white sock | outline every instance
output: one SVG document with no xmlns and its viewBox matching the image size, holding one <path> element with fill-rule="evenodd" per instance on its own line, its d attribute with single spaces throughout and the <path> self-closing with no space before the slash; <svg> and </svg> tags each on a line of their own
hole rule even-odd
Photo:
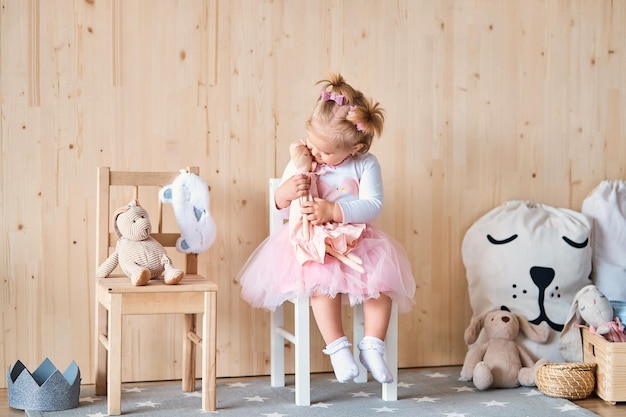
<svg viewBox="0 0 626 417">
<path fill-rule="evenodd" d="M 371 373 L 376 380 L 381 383 L 389 383 L 393 381 L 393 377 L 384 359 L 385 346 L 383 341 L 373 336 L 365 336 L 358 345 L 360 352 L 359 358 L 361 362 Z"/>
<path fill-rule="evenodd" d="M 341 383 L 347 382 L 352 379 L 357 378 L 359 371 L 349 347 L 352 346 L 348 341 L 346 335 L 329 344 L 322 352 L 330 356 L 331 363 L 337 380 Z"/>
</svg>

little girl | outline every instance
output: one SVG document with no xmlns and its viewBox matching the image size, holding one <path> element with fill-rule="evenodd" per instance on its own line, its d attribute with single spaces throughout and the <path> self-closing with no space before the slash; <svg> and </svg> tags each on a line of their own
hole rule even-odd
<svg viewBox="0 0 626 417">
<path fill-rule="evenodd" d="M 329 356 L 338 382 L 346 382 L 357 377 L 359 372 L 343 329 L 341 314 L 342 300 L 351 304 L 363 303 L 364 319 L 364 338 L 358 343 L 360 361 L 379 383 L 389 383 L 394 379 L 384 359 L 384 341 L 390 319 L 392 300 L 396 302 L 401 313 L 412 309 L 415 283 L 406 253 L 399 243 L 372 224 L 381 212 L 383 200 L 383 184 L 380 166 L 375 156 L 368 152 L 374 136 L 381 136 L 384 119 L 383 109 L 346 83 L 341 75 L 337 74 L 319 82 L 323 88 L 312 115 L 306 123 L 308 136 L 305 142 L 314 157 L 318 196 L 302 203 L 302 213 L 313 227 L 334 223 L 341 225 L 362 223 L 366 225 L 351 252 L 360 261 L 365 272 L 361 272 L 329 255 L 324 256 L 323 263 L 313 261 L 299 262 L 292 246 L 287 225 L 267 238 L 253 253 L 238 275 L 242 288 L 242 297 L 253 306 L 273 310 L 287 300 L 299 294 L 310 296 L 312 310 L 321 335 L 327 345 L 323 352 Z M 280 187 L 275 191 L 275 206 L 287 215 L 291 201 L 308 196 L 312 176 L 299 172 L 291 161 L 284 170 Z"/>
</svg>

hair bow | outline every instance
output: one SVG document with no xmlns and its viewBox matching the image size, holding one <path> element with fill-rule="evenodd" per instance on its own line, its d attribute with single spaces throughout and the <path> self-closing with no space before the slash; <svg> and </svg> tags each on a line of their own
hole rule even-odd
<svg viewBox="0 0 626 417">
<path fill-rule="evenodd" d="M 355 124 L 356 129 L 360 132 L 365 132 L 365 128 L 361 122 L 359 122 Z M 348 115 L 350 115 L 354 113 L 354 110 L 358 107 L 355 105 L 351 105 L 349 110 Z"/>
<path fill-rule="evenodd" d="M 340 95 L 333 92 L 333 93 L 329 92 L 325 90 L 322 90 L 320 96 L 322 101 L 333 101 L 339 105 L 343 105 L 347 104 L 348 100 L 347 99 L 344 95 Z"/>
</svg>

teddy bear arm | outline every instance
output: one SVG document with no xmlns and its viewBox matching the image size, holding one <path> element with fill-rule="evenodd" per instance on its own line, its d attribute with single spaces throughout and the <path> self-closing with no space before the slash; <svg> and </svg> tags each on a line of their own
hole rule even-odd
<svg viewBox="0 0 626 417">
<path fill-rule="evenodd" d="M 462 367 L 461 374 L 461 380 L 470 381 L 473 377 L 473 372 L 476 364 L 482 361 L 487 348 L 487 344 L 479 344 L 481 345 L 476 345 L 470 348 L 467 353 Z"/>
<path fill-rule="evenodd" d="M 118 258 L 118 253 L 117 249 L 96 269 L 96 278 L 104 278 L 108 277 L 118 264 L 119 259 Z"/>
<path fill-rule="evenodd" d="M 521 345 L 517 344 L 517 348 L 522 367 L 530 367 L 534 366 L 535 362 L 535 361 L 525 348 Z"/>
<path fill-rule="evenodd" d="M 151 271 L 154 277 L 159 275 L 163 272 L 165 265 L 171 265 L 172 261 L 164 247 L 157 241 L 152 238 L 144 242 L 144 250 L 146 254 L 147 263 L 146 267 Z"/>
</svg>

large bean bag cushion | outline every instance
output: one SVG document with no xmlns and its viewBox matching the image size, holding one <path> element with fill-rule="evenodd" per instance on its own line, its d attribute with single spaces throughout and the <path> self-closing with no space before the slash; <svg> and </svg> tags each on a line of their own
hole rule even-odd
<svg viewBox="0 0 626 417">
<path fill-rule="evenodd" d="M 569 209 L 552 207 L 544 204 L 517 200 L 508 202 L 486 213 L 468 229 L 462 243 L 462 256 L 465 267 L 470 301 L 474 316 L 496 309 L 505 309 L 527 318 L 530 323 L 549 326 L 551 333 L 547 343 L 539 344 L 528 339 L 518 340 L 538 359 L 547 359 L 552 362 L 563 362 L 559 350 L 559 335 L 567 318 L 568 312 L 577 292 L 583 287 L 591 283 L 591 265 L 592 251 L 590 241 L 591 224 L 584 214 Z"/>
</svg>

